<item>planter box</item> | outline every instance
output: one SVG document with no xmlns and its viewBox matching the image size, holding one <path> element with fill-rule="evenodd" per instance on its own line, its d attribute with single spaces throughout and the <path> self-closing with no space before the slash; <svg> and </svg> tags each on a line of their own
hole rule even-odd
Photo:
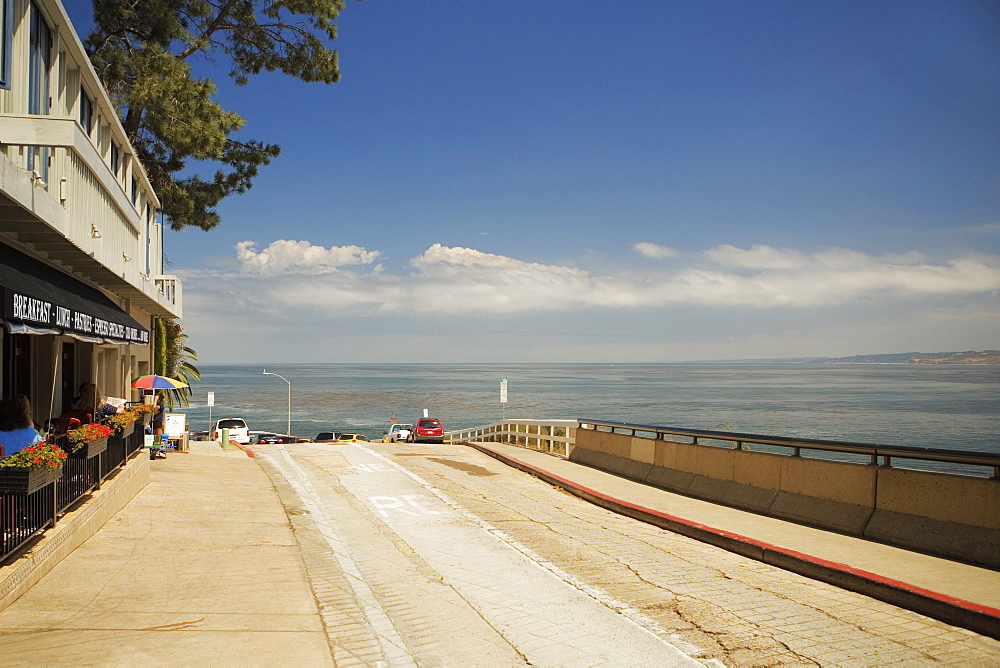
<svg viewBox="0 0 1000 668">
<path fill-rule="evenodd" d="M 30 494 L 58 480 L 62 473 L 61 465 L 60 468 L 52 470 L 45 468 L 19 467 L 0 467 L 0 494 Z"/>
<path fill-rule="evenodd" d="M 114 435 L 121 438 L 124 438 L 131 435 L 135 428 L 135 421 L 133 423 L 121 429 L 120 432 L 115 433 Z"/>
<path fill-rule="evenodd" d="M 70 458 L 79 459 L 88 459 L 97 455 L 107 449 L 108 439 L 102 439 L 100 440 L 87 442 L 79 447 L 76 451 L 68 450 Z"/>
</svg>

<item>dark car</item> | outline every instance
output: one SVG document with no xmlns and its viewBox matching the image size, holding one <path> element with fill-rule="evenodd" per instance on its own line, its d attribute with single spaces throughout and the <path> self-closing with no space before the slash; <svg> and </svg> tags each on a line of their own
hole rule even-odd
<svg viewBox="0 0 1000 668">
<path fill-rule="evenodd" d="M 320 432 L 313 441 L 316 442 L 333 442 L 337 440 L 341 433 L 342 432 L 330 431 Z"/>
<path fill-rule="evenodd" d="M 433 443 L 443 443 L 444 437 L 444 430 L 442 422 L 435 418 L 420 418 L 415 422 L 411 431 L 407 438 L 407 442 L 416 443 L 422 442 Z"/>
<path fill-rule="evenodd" d="M 276 434 L 261 434 L 257 442 L 260 444 L 285 444 L 298 443 L 299 439 L 296 437 L 288 435 Z"/>
</svg>

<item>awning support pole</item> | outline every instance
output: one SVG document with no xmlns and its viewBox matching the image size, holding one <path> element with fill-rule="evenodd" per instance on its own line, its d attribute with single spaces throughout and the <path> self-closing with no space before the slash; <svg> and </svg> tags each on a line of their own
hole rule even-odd
<svg viewBox="0 0 1000 668">
<path fill-rule="evenodd" d="M 54 402 L 55 386 L 58 375 L 59 365 L 61 361 L 61 343 L 57 337 L 54 342 L 55 348 L 55 360 L 53 366 L 53 375 L 48 416 L 49 421 L 45 424 L 51 424 L 51 419 L 53 418 Z"/>
</svg>

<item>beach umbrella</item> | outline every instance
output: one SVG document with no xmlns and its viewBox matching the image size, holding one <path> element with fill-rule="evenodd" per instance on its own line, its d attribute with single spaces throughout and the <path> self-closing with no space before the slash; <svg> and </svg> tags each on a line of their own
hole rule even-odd
<svg viewBox="0 0 1000 668">
<path fill-rule="evenodd" d="M 147 375 L 139 378 L 132 383 L 132 388 L 143 389 L 178 389 L 188 387 L 188 385 L 182 381 L 157 375 Z"/>
</svg>

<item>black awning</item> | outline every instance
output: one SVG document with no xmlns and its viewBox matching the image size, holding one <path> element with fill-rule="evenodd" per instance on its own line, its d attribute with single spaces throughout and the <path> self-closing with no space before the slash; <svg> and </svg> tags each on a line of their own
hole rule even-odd
<svg viewBox="0 0 1000 668">
<path fill-rule="evenodd" d="M 101 292 L 60 271 L 50 267 L 0 242 L 0 289 L 3 301 L 2 318 L 10 324 L 41 328 L 51 328 L 68 334 L 120 344 L 130 343 L 145 345 L 149 343 L 149 331 Z"/>
</svg>

